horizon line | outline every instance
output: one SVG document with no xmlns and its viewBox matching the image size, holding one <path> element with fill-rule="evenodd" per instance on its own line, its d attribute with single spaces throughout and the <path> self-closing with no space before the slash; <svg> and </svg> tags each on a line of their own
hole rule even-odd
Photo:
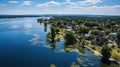
<svg viewBox="0 0 120 67">
<path fill-rule="evenodd" d="M 116 15 L 110 14 L 112 15 L 108 14 L 71 14 L 73 13 L 69 14 L 58 14 L 60 13 L 56 14 L 51 14 L 53 13 L 49 14 L 45 13 L 47 14 L 0 14 L 0 16 L 3 15 L 96 15 L 100 16 L 98 15 L 105 16 L 120 16 L 120 15 Z"/>
</svg>

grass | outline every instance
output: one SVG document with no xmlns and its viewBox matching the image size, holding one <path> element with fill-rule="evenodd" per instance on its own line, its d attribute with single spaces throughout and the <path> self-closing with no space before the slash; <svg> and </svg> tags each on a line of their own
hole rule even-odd
<svg viewBox="0 0 120 67">
<path fill-rule="evenodd" d="M 112 56 L 111 57 L 119 61 L 120 61 L 120 48 L 116 47 L 114 49 L 113 48 L 111 52 Z"/>
<path fill-rule="evenodd" d="M 58 35 L 57 33 L 54 39 L 56 40 L 54 41 L 59 41 L 60 38 L 64 36 L 65 32 L 65 29 L 63 28 L 61 28 L 59 32 L 58 31 Z M 50 41 L 51 41 L 51 33 L 48 33 L 47 36 L 47 40 Z"/>
<path fill-rule="evenodd" d="M 97 45 L 92 45 L 90 44 L 87 46 L 101 53 L 101 50 L 103 48 Z"/>
<path fill-rule="evenodd" d="M 65 29 L 61 28 L 63 29 L 59 29 L 61 30 L 57 33 L 59 34 L 56 34 L 55 39 L 55 41 L 57 41 L 62 37 L 63 37 L 65 33 Z"/>
<path fill-rule="evenodd" d="M 111 54 L 111 58 L 115 58 L 113 59 L 120 61 L 120 48 L 116 47 L 114 48 L 110 47 L 112 48 Z M 102 46 L 101 48 L 101 46 L 93 45 L 89 45 L 89 47 L 93 48 L 93 46 L 95 50 L 101 53 Z"/>
<path fill-rule="evenodd" d="M 66 45 L 64 49 L 66 52 L 70 52 L 70 51 L 75 49 L 74 46 L 75 45 Z"/>
</svg>

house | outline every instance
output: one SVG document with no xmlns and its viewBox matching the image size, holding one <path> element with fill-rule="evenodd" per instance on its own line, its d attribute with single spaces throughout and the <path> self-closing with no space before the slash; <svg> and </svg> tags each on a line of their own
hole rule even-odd
<svg viewBox="0 0 120 67">
<path fill-rule="evenodd" d="M 105 31 L 100 31 L 99 34 L 103 36 L 105 33 Z"/>
<path fill-rule="evenodd" d="M 98 36 L 95 41 L 95 43 L 99 45 L 108 44 L 108 39 L 103 37 L 104 36 Z"/>
<path fill-rule="evenodd" d="M 72 29 L 66 29 L 66 31 L 72 31 Z"/>
<path fill-rule="evenodd" d="M 72 26 L 66 25 L 64 25 L 64 28 L 68 31 L 72 31 Z"/>
<path fill-rule="evenodd" d="M 86 40 L 90 40 L 90 35 L 88 34 L 84 34 L 84 36 Z"/>
<path fill-rule="evenodd" d="M 64 25 L 64 28 L 69 29 L 73 28 L 69 25 Z"/>
<path fill-rule="evenodd" d="M 74 25 L 76 26 L 72 26 L 73 30 L 75 31 L 79 30 L 79 25 Z"/>
<path fill-rule="evenodd" d="M 117 33 L 110 33 L 109 35 L 108 33 L 108 38 L 115 39 L 117 35 Z"/>
<path fill-rule="evenodd" d="M 99 28 L 96 26 L 91 27 L 94 29 L 95 29 Z"/>
<path fill-rule="evenodd" d="M 114 43 L 110 43 L 106 44 L 110 47 L 113 46 L 117 46 L 117 43 L 115 42 Z"/>
<path fill-rule="evenodd" d="M 77 36 L 78 39 L 82 38 L 80 37 L 82 36 Z"/>
</svg>

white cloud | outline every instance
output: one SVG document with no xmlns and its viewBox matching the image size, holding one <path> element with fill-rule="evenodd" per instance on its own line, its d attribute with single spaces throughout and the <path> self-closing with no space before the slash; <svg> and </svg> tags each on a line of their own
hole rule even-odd
<svg viewBox="0 0 120 67">
<path fill-rule="evenodd" d="M 66 0 L 66 2 L 70 2 L 72 0 Z"/>
<path fill-rule="evenodd" d="M 78 4 L 74 2 L 71 2 L 71 0 L 66 0 L 66 1 L 61 3 L 61 5 L 64 5 L 68 7 L 77 6 Z"/>
<path fill-rule="evenodd" d="M 41 4 L 37 4 L 36 7 L 43 8 L 41 7 L 45 7 L 56 6 L 60 6 L 60 3 L 56 2 L 52 0 L 52 1 Z"/>
<path fill-rule="evenodd" d="M 86 1 L 82 1 L 78 2 L 81 3 L 79 4 L 85 6 L 89 5 L 93 5 L 101 2 L 104 0 L 84 0 Z"/>
<path fill-rule="evenodd" d="M 100 14 L 105 15 L 120 15 L 120 5 L 114 5 L 112 6 L 96 6 L 82 7 L 83 6 L 80 7 L 76 6 L 78 7 L 73 7 L 70 9 L 68 11 L 72 13 L 76 13 L 81 14 L 79 13 L 86 14 L 95 14 L 102 15 Z M 74 10 L 74 11 L 71 10 L 75 9 Z M 73 12 L 71 12 L 71 11 L 72 11 Z"/>
<path fill-rule="evenodd" d="M 120 15 L 120 5 L 114 5 L 112 6 L 92 6 L 86 7 L 80 6 L 79 8 L 79 6 L 76 8 L 68 8 L 64 9 L 63 7 L 63 9 L 55 10 L 49 10 L 51 9 L 39 11 L 39 13 L 44 14 L 89 14 L 102 15 Z"/>
<path fill-rule="evenodd" d="M 56 6 L 54 5 L 58 6 L 61 5 L 57 2 L 53 1 L 45 3 L 50 6 Z"/>
<path fill-rule="evenodd" d="M 63 2 L 62 5 L 68 5 L 68 6 L 70 5 L 73 6 L 78 4 L 70 1 L 65 1 L 67 2 Z"/>
<path fill-rule="evenodd" d="M 45 9 L 40 10 L 42 9 L 40 9 L 32 10 L 32 8 L 30 12 L 30 10 L 9 10 L 3 11 L 5 10 L 2 11 L 1 9 L 0 13 L 3 14 L 88 14 L 103 15 L 120 15 L 120 5 L 115 5 L 111 6 L 88 6 L 90 7 L 82 6 L 75 6 L 70 8 L 56 9 L 58 10 L 54 9 L 49 9 L 51 8 Z"/>
<path fill-rule="evenodd" d="M 24 0 L 23 5 L 31 5 L 32 3 L 32 1 L 25 1 Z"/>
<path fill-rule="evenodd" d="M 44 7 L 48 7 L 48 5 L 46 4 L 37 4 L 36 7 L 43 8 Z"/>
<path fill-rule="evenodd" d="M 72 0 L 67 0 L 64 2 L 57 2 L 53 0 L 52 1 L 40 4 L 37 4 L 36 7 L 42 8 L 54 6 L 63 6 L 61 5 L 71 6 L 69 7 L 74 6 L 78 4 L 70 1 Z"/>
<path fill-rule="evenodd" d="M 17 4 L 19 2 L 17 1 L 9 1 L 9 3 L 13 3 Z"/>
<path fill-rule="evenodd" d="M 0 4 L 1 8 L 3 6 L 6 6 L 6 4 Z"/>
</svg>

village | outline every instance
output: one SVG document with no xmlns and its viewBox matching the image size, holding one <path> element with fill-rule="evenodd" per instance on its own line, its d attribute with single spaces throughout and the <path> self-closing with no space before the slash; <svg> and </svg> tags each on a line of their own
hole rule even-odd
<svg viewBox="0 0 120 67">
<path fill-rule="evenodd" d="M 97 52 L 102 54 L 102 51 L 104 55 L 103 48 L 106 46 L 110 48 L 110 51 L 109 49 L 108 54 L 111 55 L 107 58 L 112 58 L 119 62 L 120 62 L 120 17 L 109 16 L 107 17 L 92 17 L 76 16 L 57 16 L 53 17 L 49 19 L 42 19 L 44 18 L 38 19 L 38 22 L 43 23 L 46 28 L 49 23 L 51 26 L 51 32 L 49 32 L 47 36 L 47 40 L 51 42 L 61 41 L 65 42 L 65 43 L 67 46 L 72 45 L 77 45 L 79 48 L 80 46 L 89 48 L 91 51 L 91 49 L 97 51 Z"/>
</svg>

